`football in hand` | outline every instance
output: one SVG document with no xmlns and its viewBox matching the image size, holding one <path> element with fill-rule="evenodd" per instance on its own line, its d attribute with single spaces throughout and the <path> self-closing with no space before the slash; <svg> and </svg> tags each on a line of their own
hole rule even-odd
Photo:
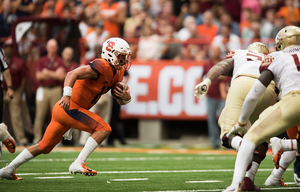
<svg viewBox="0 0 300 192">
<path fill-rule="evenodd" d="M 111 89 L 111 94 L 115 99 L 119 99 L 121 98 L 117 96 L 116 93 L 116 88 L 118 87 L 122 90 L 124 90 L 126 86 L 127 89 L 127 85 L 121 82 L 118 82 L 114 84 L 113 85 Z"/>
</svg>

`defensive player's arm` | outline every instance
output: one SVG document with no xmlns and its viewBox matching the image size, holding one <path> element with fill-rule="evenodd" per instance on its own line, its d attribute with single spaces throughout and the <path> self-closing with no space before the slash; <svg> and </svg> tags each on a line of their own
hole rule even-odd
<svg viewBox="0 0 300 192">
<path fill-rule="evenodd" d="M 70 102 L 70 98 L 72 95 L 72 88 L 74 85 L 77 79 L 81 79 L 96 78 L 98 77 L 98 73 L 92 69 L 89 65 L 85 65 L 87 66 L 82 66 L 75 69 L 67 73 L 64 83 L 63 96 L 59 104 L 63 109 L 68 110 L 69 110 Z"/>
<path fill-rule="evenodd" d="M 207 79 L 208 77 L 211 81 L 212 82 L 217 79 L 220 75 L 228 76 L 232 76 L 232 74 L 234 67 L 234 60 L 233 58 L 230 58 L 223 60 L 218 63 L 211 68 L 208 72 L 206 76 Z"/>
<path fill-rule="evenodd" d="M 242 107 L 241 114 L 239 118 L 238 124 L 242 126 L 246 124 L 249 119 L 250 116 L 254 110 L 259 100 L 264 93 L 267 88 L 267 87 L 273 79 L 273 73 L 268 70 L 263 70 L 260 76 L 253 85 L 246 97 Z"/>
<path fill-rule="evenodd" d="M 214 81 L 221 75 L 228 76 L 232 76 L 232 74 L 234 67 L 234 59 L 232 58 L 228 58 L 221 61 L 212 67 L 208 72 L 205 79 L 199 84 L 195 86 L 195 92 L 194 94 L 196 98 L 199 98 L 200 93 L 202 96 L 202 100 L 203 100 L 207 92 L 209 87 L 213 81 Z"/>
</svg>

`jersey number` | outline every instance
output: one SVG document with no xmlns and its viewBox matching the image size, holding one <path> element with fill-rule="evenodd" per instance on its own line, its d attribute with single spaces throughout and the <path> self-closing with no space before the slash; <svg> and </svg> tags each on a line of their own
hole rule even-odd
<svg viewBox="0 0 300 192">
<path fill-rule="evenodd" d="M 112 51 L 110 50 L 114 48 L 112 47 L 116 44 L 115 43 L 111 41 L 109 42 L 108 43 L 106 47 L 106 50 L 108 51 Z"/>
<path fill-rule="evenodd" d="M 262 61 L 263 57 L 261 57 L 261 56 L 249 53 L 248 52 L 246 56 L 247 60 L 248 61 L 252 61 L 257 60 Z"/>
<path fill-rule="evenodd" d="M 297 70 L 300 71 L 300 63 L 299 58 L 297 54 L 292 54 L 292 56 L 294 60 L 295 65 L 297 66 Z"/>
</svg>

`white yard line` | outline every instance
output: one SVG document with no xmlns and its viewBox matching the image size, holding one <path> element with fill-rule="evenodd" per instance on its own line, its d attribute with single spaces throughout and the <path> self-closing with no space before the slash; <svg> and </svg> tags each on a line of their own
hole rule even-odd
<svg viewBox="0 0 300 192">
<path fill-rule="evenodd" d="M 222 182 L 224 181 L 216 180 L 206 180 L 204 181 L 185 181 L 185 183 L 211 183 Z"/>
<path fill-rule="evenodd" d="M 130 179 L 110 179 L 110 181 L 135 181 L 148 180 L 148 178 L 134 178 Z"/>
<path fill-rule="evenodd" d="M 127 158 L 89 158 L 88 161 L 131 161 L 156 161 L 163 160 L 161 161 L 180 160 L 232 160 L 236 158 L 235 156 L 221 157 L 216 156 L 214 157 L 211 156 L 207 157 L 141 157 L 131 158 L 133 157 Z M 46 159 L 33 159 L 29 161 L 32 162 L 73 162 L 74 160 L 74 158 L 66 158 L 54 159 L 48 158 Z M 9 162 L 12 160 L 0 160 L 0 162 Z"/>
<path fill-rule="evenodd" d="M 213 189 L 211 190 L 174 190 L 158 191 L 142 191 L 145 192 L 207 192 L 218 191 L 222 191 L 225 189 Z M 277 188 L 260 188 L 263 190 L 270 190 L 268 191 L 273 190 L 271 191 L 276 190 L 287 190 L 300 189 L 299 187 L 279 187 Z"/>
<path fill-rule="evenodd" d="M 180 173 L 203 172 L 232 172 L 235 170 L 233 169 L 219 169 L 217 170 L 164 170 L 146 171 L 101 171 L 96 173 L 101 174 L 121 174 L 138 173 Z M 54 172 L 50 173 L 17 173 L 16 175 L 22 176 L 23 175 L 56 175 L 71 174 L 68 172 Z M 272 169 L 259 169 L 260 172 L 268 172 L 274 170 Z M 293 171 L 293 169 L 287 169 L 287 171 Z"/>
<path fill-rule="evenodd" d="M 54 177 L 35 177 L 35 179 L 60 179 L 73 178 L 73 176 L 58 176 Z"/>
</svg>

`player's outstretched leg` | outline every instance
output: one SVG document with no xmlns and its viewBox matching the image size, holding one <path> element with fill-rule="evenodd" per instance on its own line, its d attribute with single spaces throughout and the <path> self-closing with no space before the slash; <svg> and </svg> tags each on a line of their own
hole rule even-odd
<svg viewBox="0 0 300 192">
<path fill-rule="evenodd" d="M 25 149 L 8 165 L 0 170 L 0 178 L 2 178 L 10 180 L 22 180 L 22 178 L 17 177 L 15 174 L 15 172 L 19 166 L 20 166 L 32 159 L 38 155 L 42 153 L 39 147 L 39 144 L 36 144 Z"/>
<path fill-rule="evenodd" d="M 7 129 L 7 126 L 3 123 L 1 123 L 0 126 L 0 142 L 1 140 L 6 147 L 10 153 L 14 153 L 15 152 L 15 148 L 16 146 L 15 141 L 10 134 Z"/>
</svg>

